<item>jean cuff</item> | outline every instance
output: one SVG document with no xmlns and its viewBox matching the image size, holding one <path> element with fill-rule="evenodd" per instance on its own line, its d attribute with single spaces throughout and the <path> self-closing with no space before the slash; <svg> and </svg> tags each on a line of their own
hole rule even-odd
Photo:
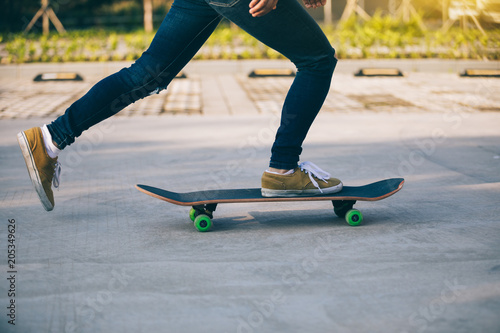
<svg viewBox="0 0 500 333">
<path fill-rule="evenodd" d="M 286 163 L 270 161 L 269 167 L 278 169 L 282 169 L 287 170 L 294 169 L 298 166 L 297 163 Z"/>
</svg>

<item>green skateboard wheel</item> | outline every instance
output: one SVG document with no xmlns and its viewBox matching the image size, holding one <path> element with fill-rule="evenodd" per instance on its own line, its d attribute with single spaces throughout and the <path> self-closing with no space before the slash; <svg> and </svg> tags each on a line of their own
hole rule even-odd
<svg viewBox="0 0 500 333">
<path fill-rule="evenodd" d="M 194 223 L 196 216 L 196 210 L 193 208 L 192 207 L 189 213 L 189 216 L 192 222 L 193 221 Z"/>
<path fill-rule="evenodd" d="M 355 209 L 351 209 L 346 213 L 345 218 L 347 223 L 352 226 L 357 226 L 362 223 L 363 218 L 362 214 L 359 210 Z"/>
<path fill-rule="evenodd" d="M 196 217 L 194 221 L 194 224 L 197 230 L 201 232 L 206 232 L 210 230 L 213 224 L 212 223 L 211 219 L 207 215 L 201 214 Z"/>
</svg>

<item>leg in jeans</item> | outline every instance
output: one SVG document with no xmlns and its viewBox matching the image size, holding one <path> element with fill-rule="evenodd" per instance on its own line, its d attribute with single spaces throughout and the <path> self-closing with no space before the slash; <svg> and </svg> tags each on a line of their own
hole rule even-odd
<svg viewBox="0 0 500 333">
<path fill-rule="evenodd" d="M 175 0 L 149 48 L 130 68 L 126 68 L 100 81 L 84 96 L 69 107 L 63 116 L 58 118 L 48 126 L 32 128 L 19 133 L 17 137 L 31 180 L 44 208 L 48 211 L 52 210 L 55 204 L 52 188 L 59 186 L 60 164 L 56 161 L 59 151 L 69 145 L 85 130 L 97 123 L 115 114 L 128 105 L 166 87 L 175 76 L 194 55 L 214 30 L 222 17 L 202 0 Z"/>
<path fill-rule="evenodd" d="M 276 9 L 266 15 L 254 18 L 249 13 L 249 0 L 176 0 L 158 31 L 150 47 L 132 66 L 106 78 L 98 83 L 84 96 L 70 107 L 65 113 L 46 128 L 33 128 L 18 134 L 18 140 L 33 184 L 46 210 L 52 210 L 54 206 L 52 183 L 58 187 L 60 167 L 57 161 L 57 148 L 61 149 L 70 144 L 86 129 L 115 114 L 128 105 L 166 87 L 175 76 L 194 55 L 214 30 L 223 15 L 227 17 L 259 40 L 285 55 L 296 65 L 298 72 L 284 103 L 281 122 L 272 151 L 270 166 L 279 169 L 290 169 L 296 166 L 302 149 L 301 145 L 329 90 L 331 78 L 336 62 L 333 49 L 317 24 L 295 0 L 280 0 Z M 341 190 L 341 181 L 329 179 L 329 175 L 318 171 L 314 166 L 308 165 L 304 173 L 295 173 L 296 180 L 288 183 L 300 183 L 299 192 L 305 193 Z M 270 184 L 263 195 L 295 194 L 296 189 L 282 191 L 282 179 L 263 178 L 263 184 Z M 51 156 L 44 146 L 49 141 L 50 136 L 57 147 L 47 148 L 56 156 Z M 327 184 L 320 187 L 312 175 Z M 309 189 L 309 178 L 316 188 Z"/>
<path fill-rule="evenodd" d="M 276 9 L 261 17 L 254 18 L 248 12 L 248 0 L 206 0 L 215 10 L 235 23 L 250 34 L 265 44 L 283 54 L 295 64 L 298 70 L 297 74 L 284 102 L 281 121 L 272 150 L 270 167 L 281 169 L 292 169 L 296 167 L 302 148 L 302 144 L 310 127 L 321 107 L 328 93 L 333 72 L 337 61 L 334 50 L 318 25 L 296 0 L 279 0 Z"/>
<path fill-rule="evenodd" d="M 220 15 L 204 2 L 200 0 L 176 0 L 160 27 L 147 51 L 130 67 L 122 70 L 102 80 L 95 85 L 80 99 L 70 106 L 64 114 L 49 125 L 48 128 L 56 145 L 61 149 L 70 144 L 85 130 L 105 119 L 115 114 L 130 104 L 153 93 L 165 88 L 177 74 L 196 53 L 217 26 L 221 19 Z"/>
</svg>

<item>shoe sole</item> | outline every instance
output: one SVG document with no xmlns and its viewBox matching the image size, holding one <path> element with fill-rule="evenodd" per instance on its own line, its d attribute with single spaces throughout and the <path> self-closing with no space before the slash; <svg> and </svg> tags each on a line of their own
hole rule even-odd
<svg viewBox="0 0 500 333">
<path fill-rule="evenodd" d="M 47 196 L 41 182 L 40 176 L 35 163 L 29 143 L 26 136 L 23 131 L 17 134 L 17 139 L 23 155 L 29 174 L 30 178 L 43 206 L 46 211 L 51 211 L 54 207 Z"/>
<path fill-rule="evenodd" d="M 322 189 L 321 193 L 319 189 L 299 190 L 281 190 L 261 189 L 262 197 L 290 197 L 313 196 L 318 195 L 331 194 L 336 193 L 341 191 L 343 187 L 343 183 L 337 185 L 329 188 Z"/>
</svg>

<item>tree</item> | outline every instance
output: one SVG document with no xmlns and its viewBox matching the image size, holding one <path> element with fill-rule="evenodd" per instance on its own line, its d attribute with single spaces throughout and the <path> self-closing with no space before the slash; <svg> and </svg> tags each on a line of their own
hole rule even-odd
<svg viewBox="0 0 500 333">
<path fill-rule="evenodd" d="M 153 1 L 151 0 L 143 0 L 144 16 L 144 30 L 147 32 L 152 32 L 153 30 Z"/>
</svg>

